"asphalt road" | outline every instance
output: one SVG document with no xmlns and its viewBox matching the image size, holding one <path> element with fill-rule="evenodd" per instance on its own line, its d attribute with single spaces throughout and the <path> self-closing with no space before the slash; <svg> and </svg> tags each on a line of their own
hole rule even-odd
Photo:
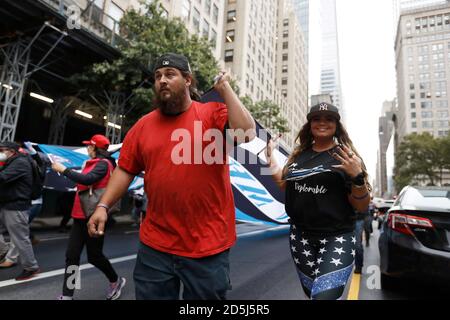
<svg viewBox="0 0 450 320">
<path fill-rule="evenodd" d="M 305 300 L 290 254 L 288 244 L 288 228 L 274 228 L 243 224 L 237 226 L 238 240 L 230 255 L 231 265 L 231 278 L 233 288 L 227 297 L 231 300 Z M 64 269 L 64 256 L 68 235 L 49 231 L 35 233 L 41 242 L 35 246 L 35 252 L 41 267 L 41 275 L 27 282 L 18 282 L 12 279 L 21 271 L 19 267 L 0 270 L 0 300 L 54 300 L 61 292 Z M 365 248 L 365 264 L 362 276 L 354 275 L 345 292 L 345 297 L 351 300 L 382 300 L 440 298 L 450 297 L 444 288 L 427 288 L 414 283 L 408 283 L 394 292 L 382 290 L 379 283 L 378 263 L 379 257 L 377 245 L 378 233 L 376 229 L 370 240 L 370 247 Z M 117 225 L 108 232 L 105 244 L 105 253 L 111 260 L 118 274 L 127 278 L 127 284 L 122 293 L 121 299 L 134 301 L 134 287 L 132 277 L 138 243 L 137 229 L 130 226 Z M 104 300 L 108 283 L 105 277 L 96 269 L 87 263 L 85 254 L 82 255 L 81 288 L 74 294 L 77 300 Z"/>
</svg>

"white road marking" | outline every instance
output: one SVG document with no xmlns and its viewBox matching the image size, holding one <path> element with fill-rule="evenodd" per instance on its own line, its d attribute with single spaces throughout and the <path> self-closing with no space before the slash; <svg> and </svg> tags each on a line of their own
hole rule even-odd
<svg viewBox="0 0 450 320">
<path fill-rule="evenodd" d="M 9 286 L 16 285 L 48 278 L 62 275 L 66 272 L 64 268 L 60 269 L 43 273 L 41 273 L 35 277 L 24 281 L 17 281 L 14 279 L 3 281 L 0 282 L 0 288 Z M 136 259 L 137 255 L 129 255 L 131 256 L 127 256 L 114 259 L 111 259 L 110 262 L 112 264 L 128 261 Z M 94 268 L 94 266 L 90 264 L 85 264 L 80 266 L 80 271 Z"/>
<path fill-rule="evenodd" d="M 0 283 L 0 288 L 10 286 L 26 283 L 43 279 L 63 275 L 65 272 L 65 268 L 38 274 L 37 276 L 27 280 L 23 281 L 17 281 L 13 279 L 2 281 Z M 281 230 L 290 228 L 287 226 L 282 225 L 284 226 L 279 226 L 271 228 L 260 230 L 248 232 L 246 233 L 238 234 L 238 238 L 265 233 L 267 232 Z M 129 256 L 121 257 L 119 258 L 111 259 L 110 262 L 112 264 L 129 261 L 136 259 L 137 255 L 131 255 Z M 94 266 L 90 264 L 85 264 L 80 266 L 80 271 L 94 268 Z M 56 238 L 51 238 L 49 239 L 44 239 L 40 241 L 49 241 L 58 239 Z M 66 239 L 64 238 L 58 238 L 61 239 Z"/>
</svg>

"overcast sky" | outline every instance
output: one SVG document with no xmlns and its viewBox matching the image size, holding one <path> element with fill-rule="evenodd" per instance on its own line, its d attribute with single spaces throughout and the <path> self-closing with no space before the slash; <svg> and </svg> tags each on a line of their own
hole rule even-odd
<svg viewBox="0 0 450 320">
<path fill-rule="evenodd" d="M 365 161 L 372 179 L 375 179 L 378 144 L 378 119 L 381 114 L 383 101 L 395 99 L 396 93 L 393 10 L 392 0 L 337 0 L 337 15 L 339 38 L 341 77 L 344 106 L 347 117 L 346 125 L 353 142 Z M 318 31 L 319 26 L 317 14 L 319 1 L 311 1 L 311 20 L 310 86 L 311 94 L 318 93 L 320 85 L 320 35 Z"/>
</svg>

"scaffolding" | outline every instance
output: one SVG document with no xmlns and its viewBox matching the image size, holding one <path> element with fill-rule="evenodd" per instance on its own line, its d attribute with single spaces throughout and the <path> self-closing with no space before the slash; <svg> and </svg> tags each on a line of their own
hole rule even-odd
<svg viewBox="0 0 450 320">
<path fill-rule="evenodd" d="M 106 93 L 105 94 L 108 100 L 108 105 L 106 119 L 106 135 L 110 140 L 111 144 L 117 144 L 121 143 L 122 137 L 122 131 L 123 115 L 126 102 L 125 94 L 116 92 Z"/>
<path fill-rule="evenodd" d="M 45 68 L 44 62 L 67 34 L 67 33 L 55 27 L 48 22 L 45 22 L 40 29 L 30 41 L 23 40 L 19 40 L 0 49 L 0 51 L 3 55 L 4 60 L 0 77 L 0 141 L 14 141 L 17 124 L 26 81 L 33 73 Z M 37 64 L 30 64 L 30 56 L 33 46 L 47 27 L 59 33 L 59 37 Z M 33 69 L 29 71 L 30 65 Z"/>
</svg>

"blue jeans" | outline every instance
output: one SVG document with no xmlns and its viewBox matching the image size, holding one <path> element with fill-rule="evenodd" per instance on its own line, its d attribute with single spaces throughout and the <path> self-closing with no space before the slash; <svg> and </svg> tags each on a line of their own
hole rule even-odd
<svg viewBox="0 0 450 320">
<path fill-rule="evenodd" d="M 183 285 L 183 300 L 225 300 L 227 291 L 231 289 L 229 274 L 229 249 L 217 255 L 197 259 L 178 256 L 158 251 L 153 249 L 148 246 L 141 243 L 137 256 L 136 264 L 134 272 L 134 277 L 136 296 L 136 300 L 178 300 L 180 296 L 180 290 L 181 282 Z"/>
<path fill-rule="evenodd" d="M 40 214 L 42 208 L 42 204 L 35 204 L 34 206 L 33 204 L 30 210 L 29 219 L 28 223 L 31 224 L 35 217 Z"/>
<path fill-rule="evenodd" d="M 355 228 L 356 246 L 355 267 L 358 268 L 363 268 L 364 250 L 362 242 L 362 237 L 364 229 L 365 224 L 365 220 L 357 220 L 356 223 Z"/>
</svg>

